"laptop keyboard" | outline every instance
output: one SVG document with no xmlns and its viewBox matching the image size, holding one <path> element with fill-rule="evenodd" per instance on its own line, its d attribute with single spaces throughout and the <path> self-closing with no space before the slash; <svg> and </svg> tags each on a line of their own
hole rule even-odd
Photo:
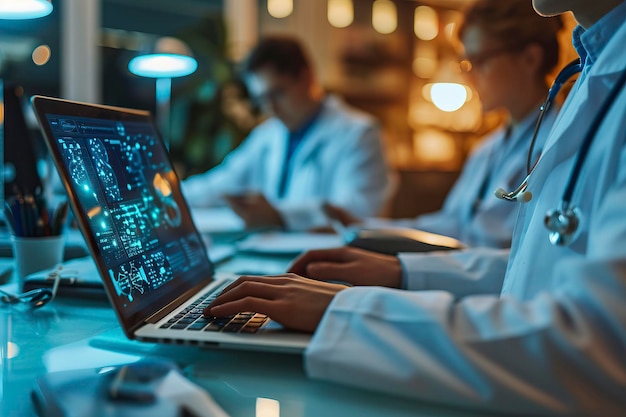
<svg viewBox="0 0 626 417">
<path fill-rule="evenodd" d="M 268 319 L 267 315 L 251 312 L 243 312 L 235 315 L 224 317 L 203 317 L 203 310 L 220 294 L 222 287 L 219 290 L 207 293 L 179 312 L 165 323 L 160 326 L 160 328 L 177 330 L 198 331 L 226 332 L 235 333 L 255 333 Z"/>
</svg>

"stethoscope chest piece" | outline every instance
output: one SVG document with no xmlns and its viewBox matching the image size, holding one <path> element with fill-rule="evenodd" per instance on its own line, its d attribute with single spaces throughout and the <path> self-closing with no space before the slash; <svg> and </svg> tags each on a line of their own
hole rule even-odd
<svg viewBox="0 0 626 417">
<path fill-rule="evenodd" d="M 558 246 L 566 246 L 573 242 L 578 235 L 579 227 L 581 219 L 581 213 L 579 208 L 574 206 L 574 207 L 561 208 L 548 211 L 544 219 L 544 223 L 549 232 L 549 239 L 552 244 Z"/>
</svg>

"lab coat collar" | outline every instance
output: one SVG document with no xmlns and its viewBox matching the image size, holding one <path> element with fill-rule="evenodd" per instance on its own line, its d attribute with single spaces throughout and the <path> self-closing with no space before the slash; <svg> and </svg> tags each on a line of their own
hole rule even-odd
<svg viewBox="0 0 626 417">
<path fill-rule="evenodd" d="M 573 93 L 568 97 L 557 119 L 546 144 L 540 163 L 546 163 L 547 155 L 552 152 L 557 144 L 559 154 L 558 161 L 553 161 L 549 163 L 557 163 L 569 157 L 577 151 L 583 138 L 587 131 L 592 115 L 587 118 L 576 117 L 581 113 L 574 111 L 568 111 L 568 107 L 587 107 L 591 101 L 596 106 L 600 106 L 617 80 L 620 74 L 626 70 L 626 56 L 623 52 L 623 46 L 626 41 L 626 23 L 625 21 L 611 38 L 589 70 L 586 80 L 582 80 L 582 84 L 576 86 L 572 89 Z"/>
<path fill-rule="evenodd" d="M 300 126 L 296 130 L 288 132 L 290 136 L 298 136 L 302 137 L 305 136 L 309 129 L 315 125 L 324 107 L 324 99 L 322 99 L 319 104 L 319 105 L 313 114 Z"/>
<path fill-rule="evenodd" d="M 343 107 L 341 102 L 336 96 L 328 95 L 323 100 L 322 107 L 313 126 L 310 127 L 299 147 L 296 150 L 293 156 L 292 162 L 294 166 L 299 166 L 315 154 L 322 143 L 328 140 L 339 140 L 342 138 L 333 138 L 328 136 L 328 132 L 333 130 L 329 130 L 326 122 Z"/>
<path fill-rule="evenodd" d="M 626 19 L 626 2 L 621 3 L 586 30 L 580 26 L 576 27 L 573 33 L 574 45 L 581 59 L 582 65 L 592 65 L 602 53 L 607 44 Z"/>
</svg>

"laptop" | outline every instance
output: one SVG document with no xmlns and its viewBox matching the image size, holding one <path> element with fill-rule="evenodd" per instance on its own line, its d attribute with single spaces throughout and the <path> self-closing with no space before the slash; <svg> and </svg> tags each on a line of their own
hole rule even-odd
<svg viewBox="0 0 626 417">
<path fill-rule="evenodd" d="M 300 353 L 305 349 L 310 339 L 310 335 L 287 330 L 263 315 L 247 312 L 231 317 L 203 318 L 202 311 L 237 275 L 216 273 L 180 189 L 180 183 L 175 173 L 167 151 L 149 112 L 35 96 L 32 101 L 46 143 L 66 189 L 75 215 L 121 326 L 128 338 L 148 342 L 184 344 Z"/>
</svg>

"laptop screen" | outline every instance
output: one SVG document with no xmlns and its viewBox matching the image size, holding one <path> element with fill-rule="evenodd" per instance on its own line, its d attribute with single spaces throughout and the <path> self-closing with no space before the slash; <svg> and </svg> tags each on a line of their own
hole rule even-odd
<svg viewBox="0 0 626 417">
<path fill-rule="evenodd" d="M 57 166 L 69 192 L 78 218 L 98 264 L 110 297 L 125 324 L 132 325 L 158 310 L 172 300 L 200 284 L 204 285 L 212 278 L 213 270 L 200 236 L 194 226 L 167 152 L 147 113 L 64 102 L 50 102 L 43 98 L 35 98 L 34 103 Z"/>
</svg>

